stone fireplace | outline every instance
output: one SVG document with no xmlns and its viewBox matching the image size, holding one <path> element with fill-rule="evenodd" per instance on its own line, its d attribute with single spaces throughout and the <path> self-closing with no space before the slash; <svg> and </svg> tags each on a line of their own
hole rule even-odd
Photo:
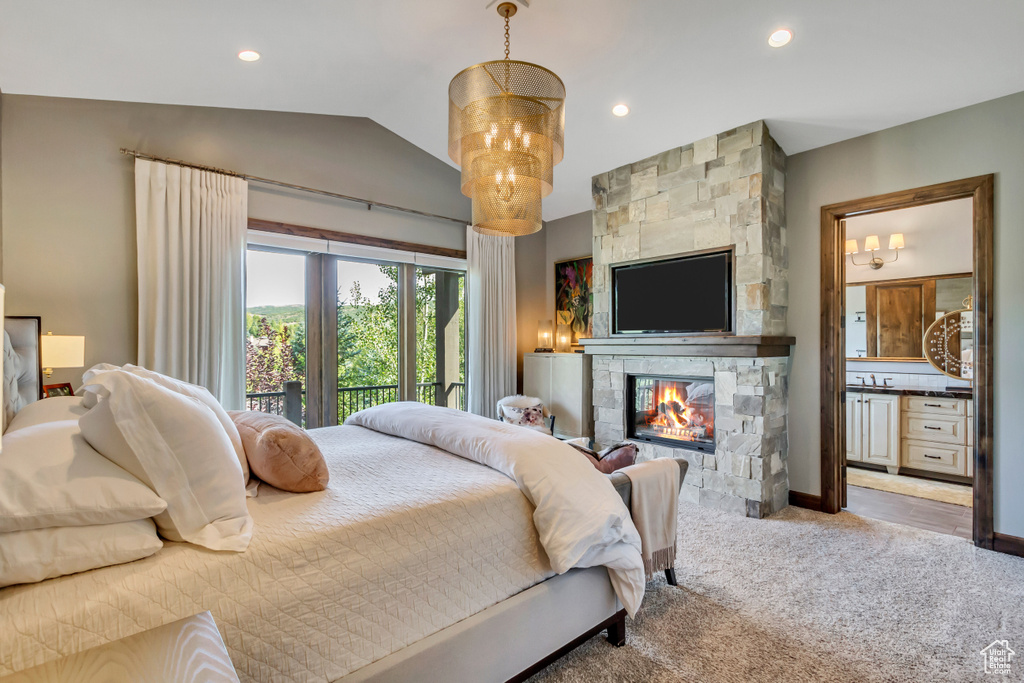
<svg viewBox="0 0 1024 683">
<path fill-rule="evenodd" d="M 787 420 L 789 353 L 793 338 L 783 337 L 788 299 L 784 204 L 785 156 L 762 122 L 757 122 L 594 176 L 594 339 L 583 340 L 587 354 L 593 355 L 594 440 L 602 447 L 626 438 L 638 443 L 640 459 L 681 456 L 690 462 L 680 498 L 754 517 L 764 517 L 788 505 Z M 731 328 L 724 333 L 681 335 L 614 335 L 611 266 L 729 248 L 733 255 L 731 294 L 733 305 Z M 679 297 L 671 305 L 687 306 L 686 297 Z"/>
</svg>

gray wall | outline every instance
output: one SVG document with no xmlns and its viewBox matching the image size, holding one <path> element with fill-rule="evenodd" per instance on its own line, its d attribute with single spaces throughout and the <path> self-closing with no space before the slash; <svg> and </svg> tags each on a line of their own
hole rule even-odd
<svg viewBox="0 0 1024 683">
<path fill-rule="evenodd" d="M 797 338 L 790 392 L 790 445 L 789 466 L 792 491 L 820 494 L 819 363 L 820 328 L 820 209 L 823 205 L 995 172 L 995 375 L 995 438 L 993 452 L 995 496 L 995 531 L 1024 537 L 1024 430 L 1024 421 L 1019 419 L 1020 406 L 1024 404 L 1024 356 L 1021 352 L 1024 335 L 1024 270 L 1019 263 L 1024 248 L 1024 92 L 789 157 L 786 203 L 790 257 L 790 302 L 787 331 Z"/>
<path fill-rule="evenodd" d="M 2 135 L 3 262 L 9 314 L 42 315 L 44 331 L 86 335 L 87 366 L 97 362 L 135 362 L 137 345 L 137 293 L 133 163 L 118 152 L 119 147 L 225 168 L 469 220 L 469 200 L 460 193 L 458 171 L 368 119 L 256 111 L 3 95 Z M 464 226 L 381 210 L 367 211 L 365 206 L 250 183 L 249 214 L 254 217 L 456 248 L 465 248 Z M 56 371 L 53 381 L 79 382 L 82 371 Z"/>
<path fill-rule="evenodd" d="M 522 388 L 522 353 L 533 351 L 537 344 L 537 327 L 540 320 L 554 319 L 554 262 L 592 255 L 592 212 L 587 211 L 544 223 L 543 231 L 527 237 L 517 238 L 516 249 L 518 351 L 518 378 L 520 392 Z"/>
</svg>

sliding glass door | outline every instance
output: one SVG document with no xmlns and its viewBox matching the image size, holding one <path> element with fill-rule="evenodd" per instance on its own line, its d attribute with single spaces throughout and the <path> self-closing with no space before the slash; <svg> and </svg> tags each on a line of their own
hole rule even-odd
<svg viewBox="0 0 1024 683">
<path fill-rule="evenodd" d="M 466 368 L 464 271 L 409 263 L 347 258 L 324 252 L 250 251 L 248 255 L 247 392 L 249 409 L 286 415 L 286 381 L 300 380 L 303 422 L 308 427 L 339 425 L 352 413 L 380 404 L 406 400 L 464 409 Z M 292 396 L 299 387 L 291 384 Z"/>
<path fill-rule="evenodd" d="M 285 414 L 286 382 L 300 382 L 298 396 L 303 397 L 306 384 L 306 260 L 304 255 L 295 253 L 253 249 L 248 249 L 246 265 L 246 406 L 248 410 Z"/>
<path fill-rule="evenodd" d="M 464 273 L 433 268 L 417 267 L 415 300 L 416 310 L 416 378 L 417 384 L 416 401 L 465 410 L 465 318 Z"/>
<path fill-rule="evenodd" d="M 351 414 L 368 407 L 399 400 L 399 366 L 401 351 L 399 331 L 398 264 L 363 263 L 336 259 L 337 281 L 338 285 L 336 302 L 338 366 L 337 370 L 338 422 L 342 422 Z"/>
</svg>

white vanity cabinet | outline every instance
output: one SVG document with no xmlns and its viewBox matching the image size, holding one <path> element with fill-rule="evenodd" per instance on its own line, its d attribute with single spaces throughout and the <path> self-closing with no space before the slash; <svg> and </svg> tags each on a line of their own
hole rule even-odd
<svg viewBox="0 0 1024 683">
<path fill-rule="evenodd" d="M 937 398 L 922 396 L 904 396 L 902 410 L 902 435 L 900 464 L 904 467 L 965 477 L 973 476 L 973 403 L 970 399 L 950 398 Z"/>
<path fill-rule="evenodd" d="M 592 357 L 584 354 L 570 353 L 525 353 L 524 358 L 523 392 L 527 395 L 538 397 L 555 417 L 554 434 L 561 438 L 592 437 Z"/>
<path fill-rule="evenodd" d="M 847 424 L 847 460 L 885 466 L 888 472 L 897 474 L 900 464 L 900 397 L 891 395 L 854 392 L 849 392 L 847 396 L 846 408 Z"/>
</svg>

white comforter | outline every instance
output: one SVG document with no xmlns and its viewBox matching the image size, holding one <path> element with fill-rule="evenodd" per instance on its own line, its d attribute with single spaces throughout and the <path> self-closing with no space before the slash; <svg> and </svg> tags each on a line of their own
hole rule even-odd
<svg viewBox="0 0 1024 683">
<path fill-rule="evenodd" d="M 416 403 L 392 403 L 364 410 L 349 417 L 346 423 L 430 445 L 483 464 L 510 477 L 535 507 L 533 519 L 542 544 L 555 571 L 563 573 L 574 567 L 606 566 L 619 599 L 630 616 L 635 616 L 644 595 L 645 581 L 640 538 L 629 512 L 607 477 L 598 471 L 573 448 L 552 437 L 521 427 L 492 420 L 457 410 Z"/>
<path fill-rule="evenodd" d="M 168 543 L 154 557 L 30 585 L 0 588 L 0 676 L 208 610 L 212 611 L 242 681 L 332 681 L 554 576 L 531 520 L 532 507 L 513 482 L 501 473 L 428 446 L 349 425 L 310 431 L 329 461 L 330 485 L 324 492 L 291 495 L 266 486 L 247 504 L 255 524 L 251 545 L 244 553 L 215 552 L 183 543 Z"/>
</svg>

